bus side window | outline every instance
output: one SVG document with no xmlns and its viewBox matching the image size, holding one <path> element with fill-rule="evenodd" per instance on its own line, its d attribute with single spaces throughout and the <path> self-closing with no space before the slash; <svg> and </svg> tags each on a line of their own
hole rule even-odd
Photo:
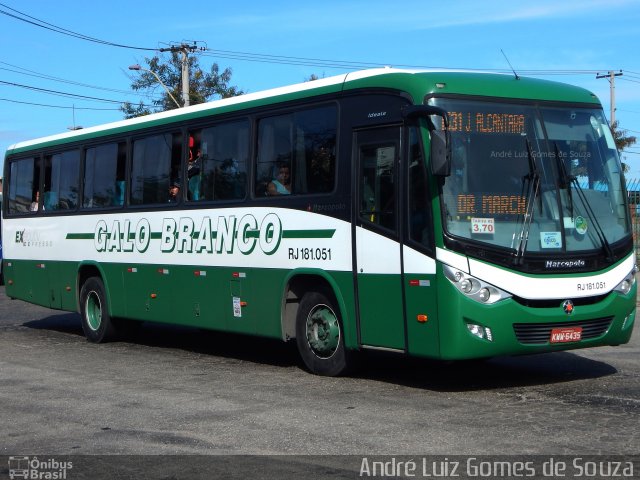
<svg viewBox="0 0 640 480">
<path fill-rule="evenodd" d="M 259 122 L 258 133 L 258 154 L 255 191 L 256 196 L 266 196 L 272 194 L 283 194 L 285 190 L 292 194 L 290 183 L 288 191 L 284 185 L 278 190 L 277 185 L 281 185 L 277 177 L 281 168 L 289 167 L 289 182 L 292 178 L 291 163 L 292 155 L 293 115 L 287 114 L 263 119 Z M 275 184 L 276 189 L 269 187 Z"/>
<path fill-rule="evenodd" d="M 419 141 L 419 133 L 415 126 L 410 128 L 409 149 L 409 158 L 408 163 L 409 169 L 408 184 L 409 206 L 408 227 L 409 239 L 426 247 L 431 247 L 431 203 L 428 197 L 428 189 L 427 172 Z"/>
<path fill-rule="evenodd" d="M 179 195 L 176 199 L 170 196 L 170 186 L 175 183 L 183 185 L 181 178 L 182 135 L 177 133 L 167 133 L 134 140 L 131 173 L 130 203 L 134 205 L 140 205 L 164 203 L 171 201 L 179 201 L 182 197 L 183 188 L 179 188 Z"/>
<path fill-rule="evenodd" d="M 122 142 L 103 145 L 96 147 L 88 148 L 85 153 L 84 172 L 83 208 L 102 208 L 112 206 L 120 206 L 124 204 L 125 186 L 124 176 L 126 159 L 126 143 Z"/>
<path fill-rule="evenodd" d="M 244 199 L 246 192 L 247 172 L 249 145 L 249 123 L 246 119 L 221 124 L 188 133 L 193 140 L 193 146 L 190 150 L 190 161 L 187 169 L 188 185 L 188 197 L 189 201 L 214 200 L 233 200 Z"/>
<path fill-rule="evenodd" d="M 39 187 L 40 163 L 39 159 L 33 158 L 27 158 L 15 161 L 11 163 L 9 171 L 8 188 L 8 213 L 12 214 L 21 213 L 34 212 L 38 210 L 38 203 L 33 207 Z"/>
<path fill-rule="evenodd" d="M 256 196 L 293 194 L 297 195 L 327 193 L 333 191 L 335 183 L 336 159 L 335 150 L 337 134 L 337 107 L 331 104 L 299 111 L 294 113 L 260 119 L 258 126 L 258 144 L 255 192 Z"/>
<path fill-rule="evenodd" d="M 44 200 L 43 207 L 45 212 L 61 210 L 75 210 L 78 204 L 80 154 L 79 150 L 71 150 L 45 157 L 44 181 L 45 183 Z"/>
</svg>

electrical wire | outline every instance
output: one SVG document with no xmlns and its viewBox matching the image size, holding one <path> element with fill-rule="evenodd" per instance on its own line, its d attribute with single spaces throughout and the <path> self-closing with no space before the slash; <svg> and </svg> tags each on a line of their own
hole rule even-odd
<svg viewBox="0 0 640 480">
<path fill-rule="evenodd" d="M 152 95 L 136 92 L 92 85 L 43 74 L 4 62 L 0 61 L 0 64 L 9 66 L 19 70 L 14 70 L 10 68 L 0 67 L 0 70 L 43 79 L 77 86 L 127 95 L 144 96 L 150 98 L 157 98 Z"/>
<path fill-rule="evenodd" d="M 30 105 L 34 106 L 43 107 L 63 109 L 83 110 L 100 111 L 119 111 L 119 108 L 99 108 L 83 107 L 69 106 L 53 105 L 21 101 L 12 99 L 0 98 L 0 101 L 2 101 L 19 104 Z"/>
<path fill-rule="evenodd" d="M 61 34 L 87 41 L 115 47 L 147 51 L 157 51 L 157 48 L 149 48 L 133 46 L 115 43 L 89 36 L 63 28 L 29 15 L 12 8 L 5 4 L 0 3 L 0 6 L 10 11 L 2 10 L 0 8 L 0 13 L 20 21 L 42 28 Z"/>
<path fill-rule="evenodd" d="M 69 93 L 65 92 L 37 87 L 0 80 L 0 84 L 12 86 L 45 93 L 66 97 L 70 98 L 74 98 L 90 100 L 101 102 L 122 104 L 127 102 L 118 100 L 106 99 L 102 98 Z"/>
</svg>

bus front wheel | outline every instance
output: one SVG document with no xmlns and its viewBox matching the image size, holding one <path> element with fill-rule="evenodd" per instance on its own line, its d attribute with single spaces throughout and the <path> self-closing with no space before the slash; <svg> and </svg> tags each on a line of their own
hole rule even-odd
<svg viewBox="0 0 640 480">
<path fill-rule="evenodd" d="M 349 355 L 344 346 L 343 330 L 338 311 L 333 302 L 328 296 L 320 292 L 308 292 L 303 296 L 299 306 L 296 321 L 296 340 L 299 352 L 306 367 L 314 374 L 328 376 L 337 376 L 347 372 Z"/>
<path fill-rule="evenodd" d="M 102 343 L 111 340 L 115 335 L 115 329 L 108 310 L 106 293 L 103 281 L 98 277 L 90 277 L 83 285 L 80 292 L 80 306 L 83 332 L 88 340 L 94 343 Z"/>
</svg>

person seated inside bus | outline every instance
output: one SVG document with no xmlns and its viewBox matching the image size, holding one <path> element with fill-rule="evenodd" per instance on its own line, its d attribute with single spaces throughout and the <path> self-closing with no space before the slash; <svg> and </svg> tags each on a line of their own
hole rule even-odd
<svg viewBox="0 0 640 480">
<path fill-rule="evenodd" d="M 176 203 L 179 201 L 180 191 L 180 181 L 178 180 L 173 180 L 170 184 L 169 190 L 168 203 Z"/>
<path fill-rule="evenodd" d="M 36 190 L 34 200 L 30 205 L 29 211 L 34 212 L 38 211 L 39 207 L 39 202 L 40 192 Z"/>
<path fill-rule="evenodd" d="M 275 178 L 268 184 L 267 189 L 267 195 L 270 196 L 287 195 L 291 194 L 291 188 L 290 169 L 289 165 L 285 164 L 280 164 L 278 168 L 277 174 Z"/>
<path fill-rule="evenodd" d="M 120 206 L 124 205 L 125 187 L 125 180 L 116 180 L 115 185 L 115 194 L 113 200 L 113 205 Z"/>
<path fill-rule="evenodd" d="M 196 201 L 200 199 L 200 182 L 201 178 L 200 176 L 202 168 L 202 153 L 200 148 L 193 136 L 189 136 L 189 155 L 187 169 L 187 176 L 188 194 L 189 200 Z"/>
<path fill-rule="evenodd" d="M 200 150 L 198 150 L 195 158 L 190 156 L 187 168 L 188 184 L 188 190 L 189 200 L 196 201 L 200 200 L 200 182 L 201 178 L 200 174 L 201 170 L 201 164 L 202 162 Z"/>
</svg>

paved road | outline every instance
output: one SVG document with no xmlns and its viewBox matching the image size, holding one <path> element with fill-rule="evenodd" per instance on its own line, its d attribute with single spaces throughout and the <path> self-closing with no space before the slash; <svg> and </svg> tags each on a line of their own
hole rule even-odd
<svg viewBox="0 0 640 480">
<path fill-rule="evenodd" d="M 637 331 L 629 345 L 583 351 L 453 364 L 380 355 L 367 355 L 361 372 L 350 378 L 322 378 L 302 371 L 294 348 L 274 341 L 147 324 L 136 341 L 96 345 L 84 341 L 78 315 L 55 311 L 7 299 L 0 287 L 0 455 L 35 454 L 318 454 L 390 455 L 461 454 L 638 454 L 640 449 L 640 344 Z"/>
</svg>

